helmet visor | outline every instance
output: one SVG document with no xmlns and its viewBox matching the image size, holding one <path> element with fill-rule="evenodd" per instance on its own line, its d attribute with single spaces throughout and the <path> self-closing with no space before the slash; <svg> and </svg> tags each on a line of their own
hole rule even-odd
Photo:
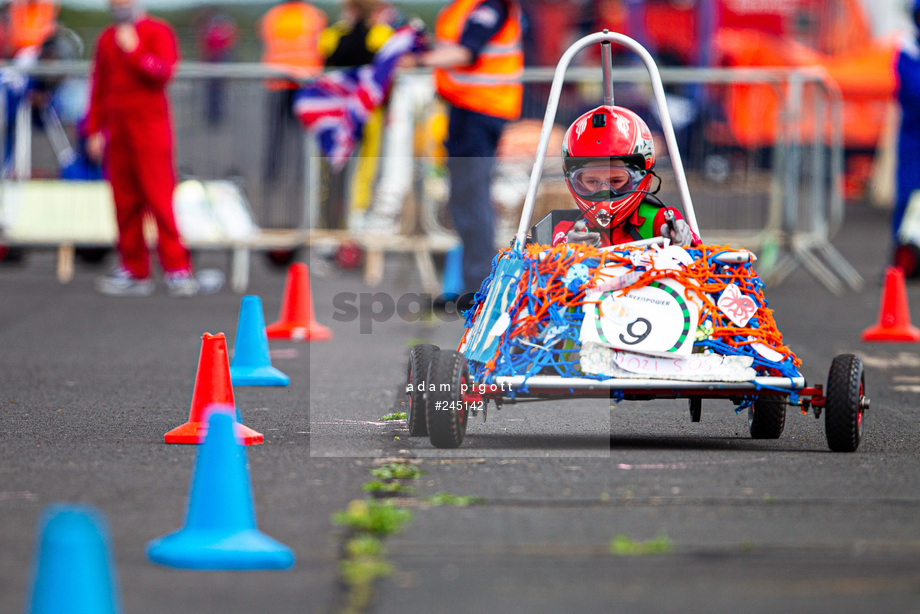
<svg viewBox="0 0 920 614">
<path fill-rule="evenodd" d="M 646 173 L 644 171 L 631 166 L 621 166 L 606 161 L 591 163 L 569 172 L 570 185 L 578 196 L 588 201 L 606 201 L 619 199 L 637 190 Z"/>
</svg>

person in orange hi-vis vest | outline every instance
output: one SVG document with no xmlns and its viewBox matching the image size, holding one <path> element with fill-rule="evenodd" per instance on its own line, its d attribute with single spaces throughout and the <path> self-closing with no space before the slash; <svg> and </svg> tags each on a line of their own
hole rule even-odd
<svg viewBox="0 0 920 614">
<path fill-rule="evenodd" d="M 41 0 L 15 0 L 8 5 L 8 31 L 6 57 L 12 57 L 26 49 L 40 47 L 55 31 L 57 27 L 57 20 L 60 9 L 59 3 L 55 1 Z"/>
<path fill-rule="evenodd" d="M 469 308 L 474 294 L 491 271 L 491 262 L 495 252 L 494 234 L 495 216 L 491 199 L 491 178 L 497 146 L 506 122 L 519 118 L 522 99 L 523 54 L 521 8 L 514 0 L 455 0 L 440 12 L 436 26 L 436 45 L 432 50 L 404 60 L 403 67 L 420 66 L 435 68 L 435 83 L 438 94 L 450 104 L 448 135 L 446 145 L 451 183 L 448 205 L 455 227 L 463 242 L 463 269 L 464 291 L 456 300 L 457 309 Z"/>
<path fill-rule="evenodd" d="M 269 90 L 268 107 L 268 139 L 264 173 L 267 180 L 273 180 L 277 177 L 286 140 L 295 139 L 294 148 L 297 167 L 302 167 L 303 155 L 302 148 L 298 146 L 302 131 L 293 112 L 293 99 L 298 87 L 297 79 L 307 79 L 322 73 L 324 61 L 319 49 L 319 36 L 328 23 L 325 13 L 306 2 L 291 1 L 280 3 L 270 9 L 261 19 L 257 27 L 264 48 L 262 59 L 263 64 L 285 72 L 292 79 L 271 79 L 265 83 Z"/>
</svg>

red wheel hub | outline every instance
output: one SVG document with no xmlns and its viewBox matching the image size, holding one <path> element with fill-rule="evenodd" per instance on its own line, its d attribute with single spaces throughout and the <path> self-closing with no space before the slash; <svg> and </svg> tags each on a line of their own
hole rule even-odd
<svg viewBox="0 0 920 614">
<path fill-rule="evenodd" d="M 360 266 L 363 257 L 363 253 L 359 245 L 352 243 L 344 243 L 336 250 L 335 257 L 335 262 L 342 270 L 353 270 Z"/>
</svg>

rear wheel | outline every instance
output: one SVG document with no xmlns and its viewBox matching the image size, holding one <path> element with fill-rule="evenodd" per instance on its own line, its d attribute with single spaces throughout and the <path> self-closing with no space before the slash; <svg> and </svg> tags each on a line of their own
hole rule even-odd
<svg viewBox="0 0 920 614">
<path fill-rule="evenodd" d="M 429 367 L 433 357 L 439 350 L 437 346 L 426 344 L 420 344 L 411 348 L 409 355 L 407 369 L 407 382 L 406 403 L 407 423 L 410 437 L 424 436 L 428 434 L 426 411 L 426 393 L 425 388 L 428 384 L 428 375 Z"/>
<path fill-rule="evenodd" d="M 750 434 L 753 439 L 778 439 L 784 430 L 786 407 L 785 399 L 781 397 L 759 397 L 748 410 L 748 418 Z"/>
<path fill-rule="evenodd" d="M 825 409 L 825 430 L 829 448 L 837 452 L 852 452 L 857 449 L 862 439 L 864 410 L 870 405 L 865 395 L 864 368 L 861 359 L 856 355 L 845 354 L 834 357 L 830 368 L 826 392 Z"/>
<path fill-rule="evenodd" d="M 469 379 L 466 357 L 457 351 L 442 350 L 434 354 L 429 371 L 429 384 L 434 390 L 429 389 L 427 396 L 427 422 L 429 437 L 433 446 L 440 448 L 456 448 L 461 445 L 467 428 L 468 412 L 463 399 L 463 390 L 468 389 Z"/>
</svg>

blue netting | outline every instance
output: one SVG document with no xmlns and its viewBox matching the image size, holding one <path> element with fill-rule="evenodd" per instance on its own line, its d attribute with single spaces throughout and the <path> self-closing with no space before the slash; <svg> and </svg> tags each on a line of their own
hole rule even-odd
<svg viewBox="0 0 920 614">
<path fill-rule="evenodd" d="M 797 377 L 799 361 L 789 349 L 784 347 L 763 294 L 763 284 L 748 262 L 725 264 L 716 259 L 721 254 L 739 251 L 725 248 L 705 246 L 686 250 L 694 262 L 680 267 L 680 271 L 662 271 L 636 263 L 636 248 L 602 252 L 589 246 L 571 245 L 551 248 L 530 245 L 523 253 L 509 250 L 499 253 L 493 261 L 492 275 L 483 282 L 472 307 L 466 314 L 466 327 L 471 328 L 484 311 L 481 307 L 485 302 L 502 258 L 520 260 L 523 267 L 518 283 L 506 278 L 497 283 L 515 283 L 518 292 L 506 311 L 511 316 L 511 323 L 501 336 L 493 357 L 486 361 L 469 360 L 470 373 L 475 381 L 492 385 L 497 376 L 524 375 L 525 383 L 512 392 L 527 393 L 526 379 L 537 374 L 545 374 L 603 380 L 608 376 L 582 373 L 579 366 L 580 330 L 584 315 L 582 303 L 597 280 L 599 270 L 611 266 L 624 266 L 633 276 L 632 285 L 640 287 L 664 276 L 686 282 L 688 278 L 693 280 L 700 293 L 708 296 L 712 309 L 707 308 L 705 299 L 693 347 L 694 352 L 711 352 L 723 355 L 742 355 L 751 357 L 757 375 L 771 375 L 792 378 Z M 715 307 L 720 295 L 729 283 L 733 283 L 757 306 L 757 313 L 742 330 L 736 327 Z M 783 359 L 775 362 L 765 358 L 752 347 L 751 342 L 757 342 L 783 354 Z"/>
</svg>

